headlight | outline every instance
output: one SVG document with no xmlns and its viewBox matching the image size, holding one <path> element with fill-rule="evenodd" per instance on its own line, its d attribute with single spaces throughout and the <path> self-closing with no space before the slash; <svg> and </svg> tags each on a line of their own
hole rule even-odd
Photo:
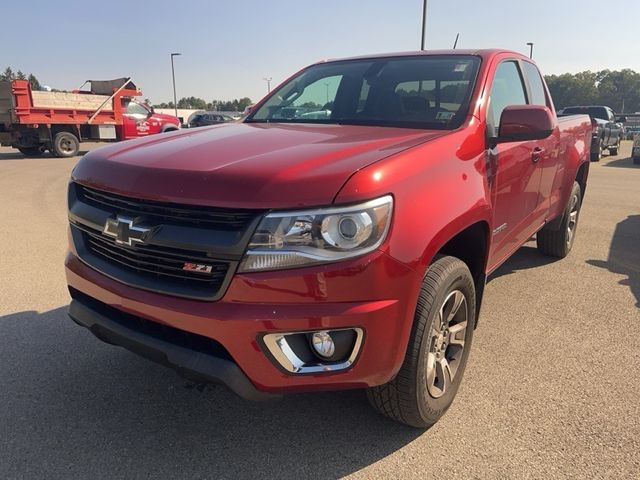
<svg viewBox="0 0 640 480">
<path fill-rule="evenodd" d="M 304 266 L 341 260 L 365 254 L 377 248 L 383 242 L 389 228 L 392 210 L 393 198 L 388 195 L 365 203 L 352 206 L 289 212 L 278 212 L 269 214 L 264 217 L 255 232 L 239 268 L 240 272 L 260 271 Z"/>
</svg>

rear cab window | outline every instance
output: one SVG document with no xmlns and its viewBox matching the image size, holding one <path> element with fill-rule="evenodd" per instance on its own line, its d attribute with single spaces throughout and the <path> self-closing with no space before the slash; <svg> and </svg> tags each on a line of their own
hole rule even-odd
<svg viewBox="0 0 640 480">
<path fill-rule="evenodd" d="M 531 96 L 529 103 L 534 105 L 549 106 L 543 82 L 538 68 L 533 64 L 524 60 L 522 64 L 524 72 L 528 82 Z"/>
</svg>

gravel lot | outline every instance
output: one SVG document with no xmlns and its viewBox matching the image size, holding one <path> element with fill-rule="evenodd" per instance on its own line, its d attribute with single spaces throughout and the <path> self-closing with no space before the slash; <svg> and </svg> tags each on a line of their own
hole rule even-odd
<svg viewBox="0 0 640 480">
<path fill-rule="evenodd" d="M 435 427 L 424 433 L 392 423 L 370 411 L 362 391 L 290 396 L 276 403 L 254 404 L 239 400 L 221 387 L 198 388 L 163 368 L 117 348 L 106 346 L 68 319 L 65 312 L 69 299 L 62 271 L 66 245 L 66 183 L 76 159 L 27 159 L 13 150 L 0 148 L 0 235 L 4 240 L 0 260 L 0 478 L 329 478 L 347 476 L 355 478 L 563 478 L 640 478 L 640 168 L 629 160 L 631 143 L 625 141 L 620 155 L 592 164 L 589 184 L 573 253 L 561 262 L 540 256 L 531 241 L 491 278 L 465 378 L 453 407 Z"/>
</svg>

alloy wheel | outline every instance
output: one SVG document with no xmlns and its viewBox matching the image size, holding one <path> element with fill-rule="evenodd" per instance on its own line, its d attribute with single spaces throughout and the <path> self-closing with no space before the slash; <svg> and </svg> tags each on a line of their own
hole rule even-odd
<svg viewBox="0 0 640 480">
<path fill-rule="evenodd" d="M 450 387 L 455 378 L 464 352 L 467 326 L 468 322 L 468 312 L 466 296 L 459 290 L 453 290 L 445 299 L 433 323 L 430 335 L 430 347 L 427 355 L 426 374 L 427 389 L 432 398 L 438 398 L 445 394 Z"/>
</svg>

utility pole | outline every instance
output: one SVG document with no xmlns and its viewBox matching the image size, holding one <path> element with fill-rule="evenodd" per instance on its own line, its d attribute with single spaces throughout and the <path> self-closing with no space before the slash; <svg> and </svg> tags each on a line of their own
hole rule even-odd
<svg viewBox="0 0 640 480">
<path fill-rule="evenodd" d="M 426 34 L 426 28 L 427 6 L 427 0 L 423 0 L 423 6 L 422 25 L 422 29 L 421 46 L 421 50 L 425 50 L 425 46 L 426 40 L 425 42 Z"/>
<path fill-rule="evenodd" d="M 171 60 L 172 74 L 173 85 L 174 107 L 175 114 L 176 118 L 178 116 L 177 107 L 177 101 L 176 88 L 175 79 L 174 60 L 174 56 L 179 56 L 182 54 L 180 53 L 171 53 L 170 56 Z"/>
<path fill-rule="evenodd" d="M 529 56 L 532 60 L 533 51 L 533 49 L 534 43 L 532 42 L 527 42 L 527 44 L 530 48 L 530 52 Z"/>
<path fill-rule="evenodd" d="M 267 83 L 268 91 L 269 94 L 271 89 L 270 87 L 271 81 L 272 81 L 272 77 L 263 77 L 263 81 L 264 79 Z"/>
</svg>

